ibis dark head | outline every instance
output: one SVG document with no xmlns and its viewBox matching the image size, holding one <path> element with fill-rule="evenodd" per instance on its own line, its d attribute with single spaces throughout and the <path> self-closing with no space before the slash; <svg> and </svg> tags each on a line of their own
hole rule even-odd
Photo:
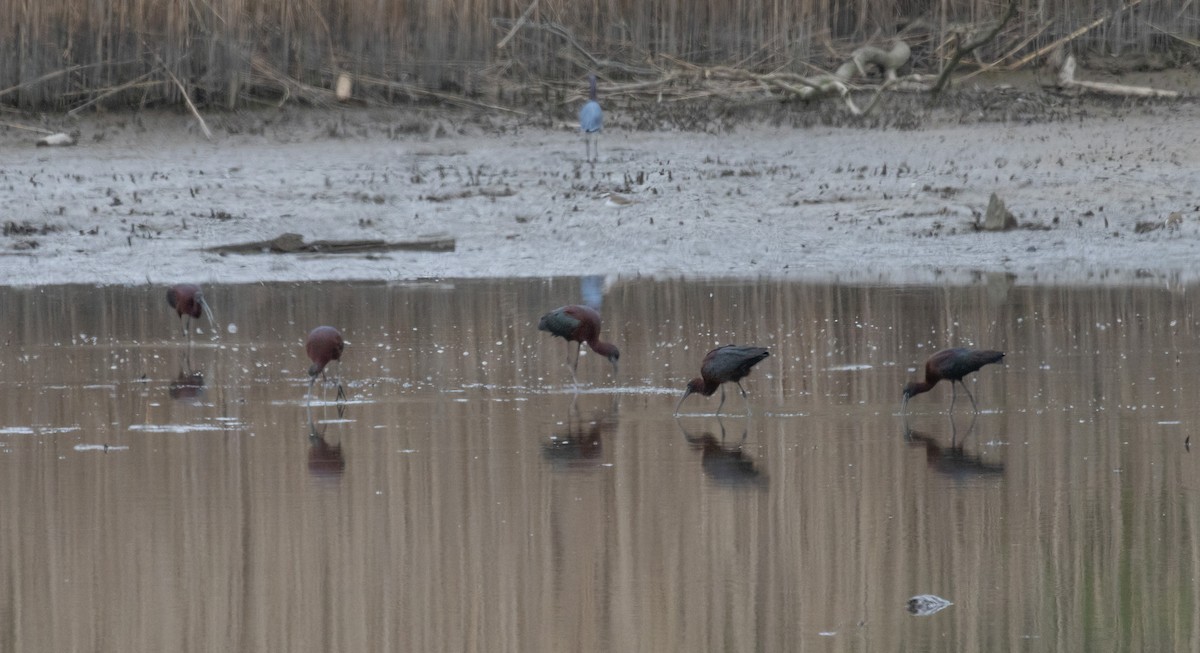
<svg viewBox="0 0 1200 653">
<path fill-rule="evenodd" d="M 921 383 L 917 382 L 909 382 L 904 386 L 902 394 L 902 404 L 901 409 L 902 413 L 906 410 L 907 404 L 910 398 L 927 390 L 928 388 L 921 389 Z"/>
<path fill-rule="evenodd" d="M 905 385 L 902 392 L 903 401 L 906 402 L 913 396 L 926 392 L 931 389 L 931 385 L 922 382 L 912 381 Z"/>
<path fill-rule="evenodd" d="M 618 363 L 620 356 L 620 352 L 616 346 L 606 342 L 597 341 L 595 345 L 591 345 L 592 349 L 597 353 L 607 358 L 613 367 L 613 374 L 616 375 L 618 371 Z"/>
<path fill-rule="evenodd" d="M 589 80 L 589 99 L 593 101 L 597 101 L 597 77 L 594 73 L 590 73 L 588 78 Z"/>
<path fill-rule="evenodd" d="M 686 398 L 692 394 L 697 393 L 706 396 L 711 396 L 719 386 L 719 383 L 709 384 L 701 377 L 695 377 L 686 384 L 684 393 L 675 407 L 674 414 L 678 415 L 679 409 Z"/>
</svg>

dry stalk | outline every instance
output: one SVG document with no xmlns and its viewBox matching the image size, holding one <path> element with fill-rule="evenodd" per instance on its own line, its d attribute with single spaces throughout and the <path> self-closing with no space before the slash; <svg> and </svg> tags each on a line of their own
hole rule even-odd
<svg viewBox="0 0 1200 653">
<path fill-rule="evenodd" d="M 1018 0 L 1009 0 L 1005 13 L 996 25 L 986 33 L 964 45 L 957 47 L 950 60 L 942 70 L 937 81 L 931 91 L 932 97 L 936 99 L 949 83 L 952 74 L 964 57 L 983 45 L 994 39 L 1004 28 L 1011 19 L 1016 15 Z"/>
<path fill-rule="evenodd" d="M 1047 45 L 1009 65 L 1008 70 L 1016 70 L 1033 60 L 1037 59 L 1063 45 L 1072 41 L 1102 25 L 1116 15 L 1140 4 L 1144 0 L 1131 0 L 1128 4 L 1078 28 L 1065 36 Z"/>
<path fill-rule="evenodd" d="M 155 53 L 155 57 L 161 69 L 167 74 L 183 96 L 187 107 L 196 119 L 201 129 L 207 140 L 212 140 L 213 136 L 211 131 L 200 113 L 190 98 L 190 94 L 187 89 L 178 78 L 170 69 L 159 55 Z"/>
</svg>

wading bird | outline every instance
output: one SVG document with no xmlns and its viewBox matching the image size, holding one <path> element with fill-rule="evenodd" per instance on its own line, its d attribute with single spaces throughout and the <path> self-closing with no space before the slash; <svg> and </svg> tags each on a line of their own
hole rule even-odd
<svg viewBox="0 0 1200 653">
<path fill-rule="evenodd" d="M 581 305 L 568 305 L 553 310 L 541 317 L 538 326 L 538 330 L 548 332 L 555 336 L 564 338 L 568 343 L 568 363 L 572 370 L 572 375 L 574 380 L 583 343 L 587 343 L 592 350 L 608 359 L 612 364 L 614 377 L 617 373 L 620 351 L 610 343 L 600 341 L 599 336 L 601 325 L 601 318 L 598 312 L 589 307 Z M 570 341 L 578 343 L 576 356 L 573 363 L 570 361 L 569 348 Z"/>
<path fill-rule="evenodd" d="M 342 336 L 338 330 L 329 326 L 321 326 L 312 330 L 309 334 L 305 344 L 307 356 L 313 362 L 308 371 L 310 378 L 308 394 L 308 399 L 311 400 L 311 392 L 318 376 L 322 374 L 328 364 L 332 361 L 339 361 L 339 373 L 337 377 L 337 400 L 345 400 L 346 396 L 340 378 L 340 361 L 344 348 L 345 343 Z"/>
<path fill-rule="evenodd" d="M 929 391 L 941 380 L 949 380 L 952 384 L 952 400 L 950 410 L 952 414 L 956 396 L 956 384 L 961 384 L 971 400 L 975 413 L 979 412 L 973 396 L 963 381 L 963 377 L 978 370 L 985 365 L 1000 362 L 1004 356 L 1004 352 L 989 350 L 976 350 L 964 348 L 954 348 L 940 351 L 930 356 L 925 365 L 925 380 L 910 382 L 904 386 L 901 412 L 905 414 L 908 401 L 913 396 Z"/>
<path fill-rule="evenodd" d="M 191 320 L 200 318 L 202 312 L 207 317 L 210 327 L 215 328 L 215 323 L 212 313 L 203 296 L 202 289 L 198 285 L 184 283 L 172 286 L 167 291 L 167 300 L 170 307 L 176 311 L 186 336 L 190 343 L 191 335 Z M 186 314 L 187 322 L 182 320 Z"/>
<path fill-rule="evenodd" d="M 701 376 L 690 380 L 683 395 L 677 404 L 674 415 L 678 415 L 680 406 L 690 394 L 695 393 L 710 397 L 720 386 L 721 390 L 721 399 L 716 412 L 718 416 L 725 399 L 725 393 L 722 384 L 729 382 L 736 383 L 745 401 L 748 415 L 751 411 L 746 392 L 739 381 L 749 374 L 752 367 L 769 356 L 768 349 L 760 347 L 727 345 L 711 350 L 704 358 L 701 367 Z"/>
<path fill-rule="evenodd" d="M 598 160 L 598 137 L 603 125 L 603 111 L 597 99 L 597 79 L 595 74 L 589 74 L 589 100 L 584 104 L 579 113 L 580 129 L 585 141 L 585 157 L 587 161 L 593 161 L 593 151 Z"/>
</svg>

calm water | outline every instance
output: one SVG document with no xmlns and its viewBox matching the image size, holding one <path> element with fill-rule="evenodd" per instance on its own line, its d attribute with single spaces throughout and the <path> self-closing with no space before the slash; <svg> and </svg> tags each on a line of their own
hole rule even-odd
<svg viewBox="0 0 1200 653">
<path fill-rule="evenodd" d="M 603 295 L 606 334 L 623 350 L 619 378 L 599 356 L 583 356 L 575 392 L 563 343 L 535 330 L 541 312 L 582 298 L 580 280 L 505 280 L 393 285 L 305 284 L 206 288 L 221 337 L 200 336 L 189 352 L 160 287 L 1 289 L 0 544 L 0 651 L 991 651 L 1200 651 L 1200 459 L 1184 443 L 1200 420 L 1200 320 L 1197 289 L 1025 288 L 995 277 L 966 288 L 869 288 L 765 282 L 621 282 Z M 986 367 L 970 385 L 983 411 L 973 423 L 964 398 L 952 423 L 947 385 L 912 400 L 908 430 L 898 413 L 900 388 L 929 353 L 949 344 L 1004 348 L 1008 364 Z M 767 345 L 773 354 L 746 381 L 754 416 L 731 391 L 722 420 L 711 416 L 718 398 L 690 397 L 677 421 L 671 409 L 708 348 L 729 342 Z M 351 398 L 343 413 L 319 401 L 306 419 L 304 333 L 322 323 L 339 326 L 350 342 L 341 371 Z M 908 598 L 932 593 L 954 604 L 928 617 L 908 614 Z"/>
</svg>

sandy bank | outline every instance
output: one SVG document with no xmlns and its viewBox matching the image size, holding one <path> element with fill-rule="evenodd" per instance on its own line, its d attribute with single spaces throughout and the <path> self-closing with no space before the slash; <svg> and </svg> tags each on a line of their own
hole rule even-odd
<svg viewBox="0 0 1200 653">
<path fill-rule="evenodd" d="M 919 284 L 1002 272 L 1022 282 L 1195 282 L 1200 208 L 1194 189 L 1200 161 L 1200 111 L 1193 102 L 1125 107 L 1110 103 L 1066 119 L 998 122 L 945 121 L 912 130 L 748 125 L 718 134 L 632 131 L 617 118 L 601 140 L 601 161 L 585 165 L 582 140 L 569 130 L 435 121 L 433 129 L 407 130 L 403 112 L 358 111 L 217 119 L 216 140 L 207 143 L 185 114 L 93 119 L 82 124 L 78 147 L 35 148 L 29 132 L 0 132 L 0 191 L 9 225 L 0 241 L 0 284 L 221 282 L 571 275 L 700 275 Z M 203 251 L 208 247 L 271 238 L 290 232 L 314 239 L 381 239 L 393 242 L 443 234 L 457 240 L 452 253 L 392 252 L 345 255 L 284 254 L 220 255 Z M 994 191 L 1004 198 L 1023 228 L 1003 233 L 980 233 L 972 227 Z M 631 201 L 619 206 L 609 192 Z"/>
</svg>

